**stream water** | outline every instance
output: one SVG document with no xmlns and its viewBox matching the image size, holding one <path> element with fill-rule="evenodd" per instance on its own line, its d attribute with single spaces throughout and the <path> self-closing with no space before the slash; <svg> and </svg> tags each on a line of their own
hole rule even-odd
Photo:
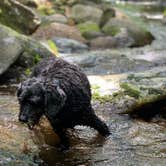
<svg viewBox="0 0 166 166">
<path fill-rule="evenodd" d="M 0 93 L 0 166 L 8 165 L 13 166 L 17 165 L 24 166 L 34 165 L 65 166 L 166 166 L 166 119 L 154 118 L 151 122 L 147 122 L 131 118 L 127 115 L 119 115 L 114 112 L 116 112 L 109 103 L 104 103 L 102 104 L 96 101 L 91 102 L 99 117 L 107 123 L 111 132 L 110 137 L 106 139 L 97 134 L 97 132 L 89 128 L 81 126 L 77 126 L 74 130 L 69 132 L 71 147 L 69 151 L 65 152 L 61 152 L 54 146 L 59 142 L 57 135 L 52 130 L 48 122 L 44 118 L 41 122 L 33 131 L 29 131 L 25 125 L 19 123 L 17 118 L 18 116 L 19 108 L 15 94 L 2 91 Z M 153 34 L 156 36 L 157 40 L 153 42 L 151 46 L 146 46 L 142 48 L 117 50 L 125 53 L 129 58 L 140 59 L 148 60 L 148 62 L 158 62 L 158 65 L 165 65 L 166 60 L 166 32 L 165 25 L 160 22 L 149 22 L 149 26 Z M 92 69 L 89 74 L 93 74 Z M 106 70 L 103 70 L 104 75 Z M 88 71 L 86 67 L 86 71 Z"/>
</svg>

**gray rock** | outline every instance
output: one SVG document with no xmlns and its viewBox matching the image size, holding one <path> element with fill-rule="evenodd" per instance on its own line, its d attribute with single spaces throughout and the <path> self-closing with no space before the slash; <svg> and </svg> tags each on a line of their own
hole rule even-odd
<svg viewBox="0 0 166 166">
<path fill-rule="evenodd" d="M 38 40 L 42 40 L 49 39 L 53 37 L 57 37 L 68 38 L 72 39 L 77 40 L 84 43 L 86 42 L 85 38 L 83 37 L 82 36 L 80 32 L 77 27 L 73 26 L 71 26 L 64 24 L 54 22 L 54 23 L 49 24 L 44 26 L 44 25 L 39 27 L 35 33 L 33 35 L 34 38 Z"/>
<path fill-rule="evenodd" d="M 11 65 L 12 64 L 15 62 L 18 57 L 22 52 L 23 50 L 21 46 L 21 41 L 18 40 L 17 37 L 12 35 L 12 36 L 4 29 L 0 27 L 0 75 L 4 73 Z"/>
<path fill-rule="evenodd" d="M 42 18 L 42 22 L 43 24 L 55 22 L 60 23 L 66 24 L 68 21 L 66 17 L 64 15 L 60 14 L 55 14 L 47 16 L 46 16 Z"/>
<path fill-rule="evenodd" d="M 33 10 L 15 0 L 1 0 L 0 3 L 0 22 L 16 30 L 17 31 L 27 34 L 30 34 L 36 30 L 40 23 L 41 22 L 38 16 L 33 11 Z"/>
<path fill-rule="evenodd" d="M 114 37 L 110 36 L 106 36 L 98 37 L 90 41 L 90 47 L 93 49 L 102 49 L 117 48 L 129 47 L 133 45 L 134 41 L 133 38 L 132 38 L 128 36 L 127 36 L 126 32 L 127 33 L 125 29 L 124 31 L 120 31 L 122 32 L 120 33 Z"/>
<path fill-rule="evenodd" d="M 120 32 L 116 35 L 115 35 L 114 39 L 115 38 L 117 45 L 117 46 L 122 48 L 125 47 L 130 47 L 134 45 L 135 43 L 135 41 L 133 37 L 131 36 L 126 28 L 120 28 Z"/>
<path fill-rule="evenodd" d="M 118 47 L 118 43 L 116 41 L 114 37 L 110 36 L 105 36 L 101 37 L 98 37 L 94 39 L 93 38 L 90 42 L 90 47 L 93 49 L 101 49 L 114 48 Z"/>
<path fill-rule="evenodd" d="M 80 53 L 88 50 L 88 46 L 87 45 L 82 43 L 75 40 L 64 38 L 58 38 L 56 37 L 52 39 L 55 43 L 58 48 L 58 52 L 63 53 Z"/>
<path fill-rule="evenodd" d="M 41 59 L 45 57 L 52 56 L 52 53 L 45 47 L 36 41 L 30 38 L 23 35 L 21 35 L 9 28 L 5 26 L 0 24 L 0 84 L 5 83 L 11 80 L 16 83 L 19 80 L 23 78 L 28 74 L 29 74 L 33 66 Z"/>
<path fill-rule="evenodd" d="M 124 38 L 126 40 L 131 41 L 132 39 L 132 42 L 128 42 L 131 44 L 128 46 L 142 46 L 148 44 L 150 44 L 153 40 L 154 38 L 151 33 L 144 28 L 141 27 L 134 22 L 127 18 L 122 19 L 116 18 L 111 18 L 103 27 L 102 29 L 105 34 L 107 35 L 116 36 L 118 35 L 117 39 L 120 40 Z"/>
<path fill-rule="evenodd" d="M 72 17 L 77 23 L 81 23 L 87 21 L 87 20 L 95 22 L 99 24 L 100 22 L 101 16 L 102 18 L 103 11 L 100 9 L 95 7 L 79 4 L 75 5 L 72 8 Z"/>
</svg>

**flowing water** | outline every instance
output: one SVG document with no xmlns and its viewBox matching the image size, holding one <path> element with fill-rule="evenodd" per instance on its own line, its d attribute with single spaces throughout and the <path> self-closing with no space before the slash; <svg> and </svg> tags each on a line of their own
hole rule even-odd
<svg viewBox="0 0 166 166">
<path fill-rule="evenodd" d="M 57 135 L 52 130 L 48 122 L 43 118 L 41 122 L 33 131 L 29 131 L 26 126 L 18 122 L 18 116 L 19 108 L 15 94 L 0 91 L 0 166 L 13 166 L 17 165 L 24 166 L 34 165 L 65 166 L 166 166 L 166 120 L 161 118 L 156 117 L 149 122 L 147 122 L 137 119 L 133 119 L 126 115 L 122 115 L 116 114 L 116 112 L 110 103 L 100 103 L 96 101 L 91 102 L 99 117 L 107 123 L 111 132 L 110 137 L 106 139 L 97 134 L 97 132 L 87 127 L 78 126 L 73 130 L 68 133 L 69 134 L 71 147 L 69 151 L 65 152 L 60 152 L 55 146 L 59 141 Z M 152 32 L 156 35 L 157 40 L 153 42 L 151 46 L 146 46 L 142 48 L 119 50 L 130 58 L 134 57 L 136 59 L 143 59 L 163 65 L 165 65 L 166 41 L 166 32 L 165 25 L 160 22 L 149 22 L 149 26 Z"/>
</svg>

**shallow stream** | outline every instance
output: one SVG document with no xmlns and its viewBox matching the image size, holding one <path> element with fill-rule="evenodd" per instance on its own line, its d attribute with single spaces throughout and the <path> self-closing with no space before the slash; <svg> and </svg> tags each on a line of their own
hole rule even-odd
<svg viewBox="0 0 166 166">
<path fill-rule="evenodd" d="M 34 165 L 65 166 L 166 166 L 166 120 L 157 117 L 152 120 L 153 121 L 147 122 L 137 119 L 133 119 L 126 115 L 122 115 L 116 114 L 116 112 L 110 103 L 106 103 L 102 104 L 96 101 L 93 101 L 93 106 L 99 117 L 108 123 L 111 133 L 110 137 L 106 139 L 101 137 L 92 129 L 86 127 L 78 126 L 73 131 L 69 131 L 71 146 L 70 150 L 66 152 L 60 152 L 55 146 L 58 142 L 58 138 L 49 125 L 47 121 L 43 119 L 40 124 L 33 131 L 29 131 L 26 126 L 18 122 L 18 116 L 19 108 L 15 94 L 1 91 L 0 94 L 0 165 L 4 166 L 7 165 L 13 166 L 17 165 L 24 166 Z M 149 21 L 149 26 L 156 39 L 151 45 L 140 48 L 115 50 L 113 52 L 124 53 L 129 59 L 144 60 L 149 64 L 135 70 L 145 70 L 145 66 L 148 68 L 166 64 L 166 32 L 165 23 Z M 108 56 L 106 60 L 100 60 L 101 64 L 100 69 L 102 75 L 110 74 L 106 69 L 110 67 L 102 64 L 108 61 Z M 94 68 L 94 65 L 85 65 L 84 70 L 91 75 L 96 75 Z M 128 70 L 121 72 L 115 70 L 112 74 L 119 74 L 129 72 Z M 109 49 L 102 54 L 109 52 Z"/>
</svg>

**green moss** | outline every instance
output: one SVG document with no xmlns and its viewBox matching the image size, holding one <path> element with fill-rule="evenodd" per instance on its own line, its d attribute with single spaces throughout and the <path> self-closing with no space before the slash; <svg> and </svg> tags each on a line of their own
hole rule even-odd
<svg viewBox="0 0 166 166">
<path fill-rule="evenodd" d="M 91 87 L 92 91 L 92 99 L 95 100 L 100 101 L 98 102 L 103 103 L 110 102 L 112 100 L 112 96 L 110 95 L 100 95 L 99 89 L 101 88 L 97 85 L 94 85 Z"/>
<path fill-rule="evenodd" d="M 40 55 L 39 54 L 35 54 L 34 57 L 33 61 L 34 59 L 34 64 L 37 64 L 41 59 Z"/>
<path fill-rule="evenodd" d="M 55 11 L 52 7 L 48 7 L 45 5 L 40 5 L 37 10 L 38 10 L 38 12 L 42 15 L 50 15 L 55 13 Z"/>
<path fill-rule="evenodd" d="M 30 76 L 31 72 L 30 68 L 27 68 L 25 71 L 25 75 L 28 76 Z"/>
<path fill-rule="evenodd" d="M 110 102 L 112 100 L 112 96 L 108 95 L 101 96 L 100 94 L 96 92 L 97 93 L 93 93 L 92 95 L 92 99 L 95 100 L 100 101 L 98 102 L 103 103 Z"/>
<path fill-rule="evenodd" d="M 48 40 L 47 42 L 49 47 L 54 54 L 57 55 L 58 53 L 58 49 L 56 45 L 52 40 Z"/>
<path fill-rule="evenodd" d="M 86 31 L 91 31 L 100 32 L 100 28 L 99 27 L 96 23 L 91 22 L 88 22 L 84 23 L 78 24 L 78 27 L 81 33 L 88 32 Z"/>
<path fill-rule="evenodd" d="M 166 17 L 166 8 L 163 13 L 164 17 Z"/>
<path fill-rule="evenodd" d="M 135 98 L 139 98 L 140 97 L 140 93 L 141 93 L 139 88 L 129 83 L 124 82 L 120 84 L 120 87 L 124 89 L 126 94 L 130 96 Z"/>
<path fill-rule="evenodd" d="M 90 21 L 83 23 L 77 25 L 77 26 L 81 33 L 84 37 L 88 38 L 88 34 L 95 32 L 100 32 L 100 29 L 98 24 L 94 22 Z"/>
<path fill-rule="evenodd" d="M 116 26 L 113 25 L 111 26 L 104 26 L 103 29 L 102 29 L 105 34 L 109 35 L 114 36 L 120 32 L 120 27 L 119 27 L 115 25 Z"/>
<path fill-rule="evenodd" d="M 92 85 L 91 87 L 92 91 L 98 91 L 100 88 L 100 86 L 98 85 Z"/>
</svg>

